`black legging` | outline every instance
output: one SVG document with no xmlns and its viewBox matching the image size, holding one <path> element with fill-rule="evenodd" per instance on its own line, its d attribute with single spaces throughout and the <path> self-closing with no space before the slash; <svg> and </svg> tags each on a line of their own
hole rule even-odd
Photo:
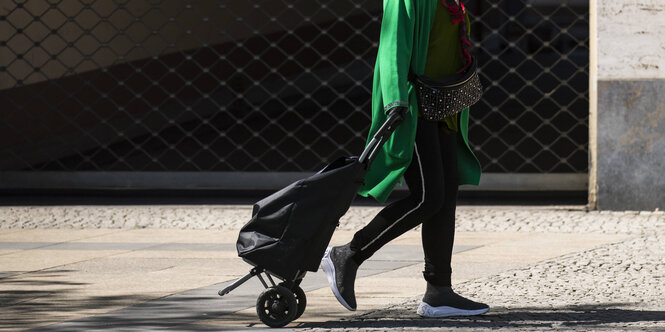
<svg viewBox="0 0 665 332">
<path fill-rule="evenodd" d="M 418 122 L 412 162 L 403 176 L 410 190 L 410 195 L 383 208 L 372 221 L 354 235 L 351 246 L 356 252 L 354 258 L 359 264 L 371 256 L 384 245 L 409 230 L 422 223 L 422 241 L 425 258 L 424 278 L 434 285 L 451 286 L 451 258 L 454 238 L 456 202 L 458 189 L 456 149 L 456 133 L 445 134 L 439 129 L 440 123 L 419 119 Z"/>
</svg>

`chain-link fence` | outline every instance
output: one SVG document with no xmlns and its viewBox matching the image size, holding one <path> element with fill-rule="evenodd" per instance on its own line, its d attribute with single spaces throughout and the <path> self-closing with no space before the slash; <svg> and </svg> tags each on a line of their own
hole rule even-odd
<svg viewBox="0 0 665 332">
<path fill-rule="evenodd" d="M 320 0 L 190 1 L 177 0 L 69 1 L 26 0 L 4 2 L 0 14 L 0 172 L 16 174 L 114 172 L 224 172 L 312 172 L 337 156 L 358 154 L 362 150 L 370 121 L 371 84 L 382 11 L 381 1 Z M 471 109 L 470 141 L 487 173 L 586 173 L 588 136 L 588 3 L 584 1 L 523 0 L 485 1 L 466 1 L 472 20 L 472 34 L 487 91 L 483 101 Z"/>
<path fill-rule="evenodd" d="M 474 1 L 471 11 L 475 13 L 473 29 L 484 79 L 490 84 L 482 101 L 472 112 L 471 139 L 486 172 L 581 173 L 588 173 L 588 76 L 589 54 L 588 1 L 527 0 L 523 1 Z"/>
</svg>

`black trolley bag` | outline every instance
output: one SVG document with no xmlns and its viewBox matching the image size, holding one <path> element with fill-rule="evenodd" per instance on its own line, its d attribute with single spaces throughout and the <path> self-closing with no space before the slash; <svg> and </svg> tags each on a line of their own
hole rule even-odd
<svg viewBox="0 0 665 332">
<path fill-rule="evenodd" d="M 254 204 L 250 221 L 241 228 L 236 245 L 239 257 L 254 267 L 249 273 L 219 292 L 220 297 L 227 294 L 256 275 L 265 288 L 257 300 L 257 313 L 261 321 L 270 327 L 282 327 L 301 316 L 305 309 L 306 303 L 305 293 L 299 286 L 307 271 L 316 272 L 321 260 L 341 217 L 347 212 L 362 182 L 369 166 L 380 149 L 402 120 L 402 113 L 393 112 L 365 148 L 360 157 L 340 157 L 310 177 L 295 182 Z M 275 276 L 283 282 L 277 285 L 271 276 Z M 268 282 L 261 275 L 264 274 Z"/>
</svg>

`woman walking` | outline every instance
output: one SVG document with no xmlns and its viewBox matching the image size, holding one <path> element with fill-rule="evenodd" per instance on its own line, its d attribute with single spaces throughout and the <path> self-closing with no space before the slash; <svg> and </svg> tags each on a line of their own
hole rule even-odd
<svg viewBox="0 0 665 332">
<path fill-rule="evenodd" d="M 419 116 L 416 94 L 409 80 L 409 72 L 434 78 L 450 75 L 465 70 L 471 63 L 468 38 L 469 22 L 463 4 L 455 0 L 383 0 L 383 17 L 373 85 L 371 138 L 391 113 L 398 112 L 403 115 L 403 120 L 372 163 L 358 194 L 385 202 L 398 181 L 403 177 L 409 187 L 410 195 L 383 208 L 370 223 L 356 233 L 351 242 L 341 246 L 329 248 L 321 262 L 335 296 L 343 306 L 350 310 L 356 310 L 354 284 L 358 267 L 386 243 L 422 223 L 422 241 L 425 257 L 424 277 L 427 282 L 426 292 L 417 312 L 423 317 L 436 317 L 483 314 L 490 309 L 487 305 L 469 300 L 455 293 L 451 287 L 451 260 L 454 238 L 456 199 L 459 184 L 478 184 L 482 168 L 468 145 L 468 109 L 438 121 L 430 121 Z"/>
</svg>

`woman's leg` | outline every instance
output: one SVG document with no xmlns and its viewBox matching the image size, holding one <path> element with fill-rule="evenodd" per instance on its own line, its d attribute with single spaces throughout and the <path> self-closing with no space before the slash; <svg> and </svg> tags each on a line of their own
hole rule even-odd
<svg viewBox="0 0 665 332">
<path fill-rule="evenodd" d="M 422 241 L 425 257 L 425 267 L 424 276 L 427 281 L 434 285 L 441 286 L 451 286 L 451 260 L 454 240 L 456 203 L 458 190 L 458 180 L 456 140 L 456 132 L 446 134 L 442 132 L 439 135 L 439 143 L 443 165 L 443 181 L 440 185 L 444 188 L 443 203 L 441 208 L 433 217 L 423 221 L 422 230 Z"/>
<path fill-rule="evenodd" d="M 444 180 L 443 166 L 441 154 L 438 123 L 419 119 L 412 162 L 404 174 L 404 178 L 409 188 L 410 195 L 387 206 L 378 213 L 373 220 L 355 234 L 350 246 L 351 250 L 355 252 L 354 258 L 358 264 L 370 257 L 379 249 L 388 242 L 434 216 L 441 208 L 443 202 L 444 189 L 442 185 Z"/>
<path fill-rule="evenodd" d="M 370 223 L 356 233 L 352 241 L 347 245 L 329 248 L 326 252 L 322 261 L 322 267 L 325 272 L 334 294 L 341 304 L 349 310 L 355 310 L 356 306 L 354 287 L 354 283 L 358 266 L 388 242 L 431 217 L 440 210 L 443 199 L 443 167 L 441 159 L 438 134 L 438 123 L 420 120 L 417 127 L 416 140 L 412 161 L 404 176 L 410 191 L 410 196 L 395 202 L 382 209 Z"/>
<path fill-rule="evenodd" d="M 455 229 L 455 213 L 458 188 L 457 151 L 456 133 L 447 134 L 441 133 L 439 137 L 443 166 L 443 181 L 441 185 L 444 189 L 444 201 L 440 210 L 431 218 L 424 221 L 422 228 L 422 239 L 425 258 L 425 267 L 424 276 L 427 281 L 427 288 L 423 299 L 416 312 L 423 317 L 435 317 L 477 315 L 487 312 L 490 308 L 486 304 L 475 302 L 457 294 L 451 288 L 451 261 Z"/>
</svg>

